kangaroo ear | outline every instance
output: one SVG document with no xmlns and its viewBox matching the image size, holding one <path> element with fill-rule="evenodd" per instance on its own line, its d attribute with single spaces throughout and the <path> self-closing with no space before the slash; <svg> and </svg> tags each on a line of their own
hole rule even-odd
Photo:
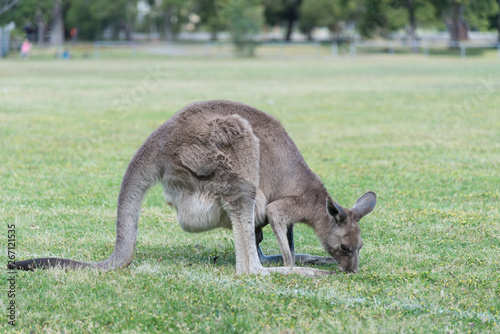
<svg viewBox="0 0 500 334">
<path fill-rule="evenodd" d="M 329 197 L 327 197 L 326 200 L 326 208 L 329 215 L 335 218 L 336 222 L 339 223 L 345 220 L 347 216 L 345 212 L 341 206 L 335 202 Z"/>
<path fill-rule="evenodd" d="M 357 219 L 360 219 L 366 215 L 372 212 L 376 205 L 377 200 L 376 195 L 373 191 L 369 191 L 357 199 L 352 209 L 353 213 L 355 214 Z"/>
</svg>

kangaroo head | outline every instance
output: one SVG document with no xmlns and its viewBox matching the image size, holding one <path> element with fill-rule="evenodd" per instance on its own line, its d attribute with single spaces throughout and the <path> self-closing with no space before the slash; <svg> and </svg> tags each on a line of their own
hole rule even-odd
<svg viewBox="0 0 500 334">
<path fill-rule="evenodd" d="M 371 212 L 375 208 L 376 202 L 376 193 L 369 191 L 359 198 L 351 209 L 345 209 L 329 197 L 326 200 L 326 210 L 328 214 L 329 224 L 328 232 L 320 238 L 324 247 L 331 256 L 335 259 L 338 264 L 338 268 L 342 271 L 356 273 L 359 269 L 359 252 L 363 245 L 359 223 L 360 219 Z"/>
</svg>

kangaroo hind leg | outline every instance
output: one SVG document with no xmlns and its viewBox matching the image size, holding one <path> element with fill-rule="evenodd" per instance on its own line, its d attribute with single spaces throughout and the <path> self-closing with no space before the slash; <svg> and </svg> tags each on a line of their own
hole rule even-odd
<svg viewBox="0 0 500 334">
<path fill-rule="evenodd" d="M 236 274 L 251 273 L 256 274 L 262 272 L 262 267 L 258 258 L 255 237 L 255 222 L 254 211 L 256 203 L 256 196 L 259 183 L 259 140 L 254 135 L 250 124 L 237 114 L 223 117 L 218 117 L 209 121 L 202 146 L 199 143 L 183 150 L 181 154 L 181 162 L 198 178 L 200 187 L 207 189 L 218 198 L 231 223 L 233 231 L 236 257 Z"/>
<path fill-rule="evenodd" d="M 214 139 L 219 150 L 229 158 L 230 165 L 227 169 L 223 181 L 224 187 L 221 193 L 221 201 L 231 220 L 234 238 L 236 257 L 236 274 L 249 273 L 257 274 L 263 270 L 258 257 L 255 238 L 255 209 L 257 189 L 259 184 L 259 141 L 254 135 L 251 127 L 246 120 L 236 115 L 215 119 L 212 123 L 210 137 Z"/>
</svg>

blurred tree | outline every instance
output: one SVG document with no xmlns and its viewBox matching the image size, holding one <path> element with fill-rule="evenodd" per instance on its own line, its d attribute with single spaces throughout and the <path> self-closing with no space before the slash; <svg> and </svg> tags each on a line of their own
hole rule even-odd
<svg viewBox="0 0 500 334">
<path fill-rule="evenodd" d="M 172 40 L 180 31 L 183 25 L 185 24 L 193 6 L 193 1 L 173 0 L 149 0 L 147 1 L 151 8 L 151 11 L 148 16 L 149 25 L 153 26 L 160 31 L 164 40 Z"/>
<path fill-rule="evenodd" d="M 18 2 L 12 8 L 15 9 L 4 12 L 4 15 L 0 16 L 0 22 L 8 22 L 12 21 L 16 23 L 16 26 L 23 27 L 33 26 L 36 27 L 38 45 L 44 43 L 45 35 L 48 31 L 47 26 L 50 25 L 51 31 L 49 40 L 51 45 L 60 45 L 64 40 L 64 23 L 62 20 L 65 8 L 68 4 L 68 0 L 23 0 Z"/>
<path fill-rule="evenodd" d="M 185 1 L 177 0 L 161 0 L 160 5 L 163 11 L 163 17 L 164 23 L 163 27 L 164 37 L 165 40 L 172 40 L 174 35 L 174 34 L 178 33 L 180 26 L 175 23 L 179 23 L 179 16 L 182 15 L 187 16 L 187 10 L 185 10 Z"/>
<path fill-rule="evenodd" d="M 111 1 L 103 0 L 95 0 L 93 1 L 88 1 L 90 15 L 101 22 L 102 27 L 111 29 L 113 39 L 117 39 L 119 31 L 122 30 L 125 32 L 125 40 L 131 40 L 132 38 L 131 34 L 137 13 L 137 0 L 115 0 Z"/>
<path fill-rule="evenodd" d="M 49 11 L 52 7 L 52 3 L 45 1 L 36 1 L 30 0 L 32 1 L 25 1 L 23 4 L 24 9 L 32 15 L 32 11 L 33 5 L 35 8 L 35 24 L 37 27 L 37 42 L 40 46 L 44 44 L 44 38 L 46 30 L 46 24 L 50 19 Z"/>
<path fill-rule="evenodd" d="M 415 47 L 413 43 L 417 40 L 416 33 L 417 24 L 416 20 L 415 9 L 415 0 L 404 0 L 408 13 L 409 29 L 410 41 L 412 44 L 411 50 L 415 53 L 417 52 L 417 48 Z"/>
<path fill-rule="evenodd" d="M 253 56 L 258 43 L 254 36 L 260 33 L 263 22 L 263 10 L 259 0 L 218 0 L 217 3 L 218 12 L 222 19 L 226 21 L 234 44 L 238 53 L 244 56 Z"/>
<path fill-rule="evenodd" d="M 271 26 L 280 25 L 286 25 L 286 31 L 284 39 L 287 41 L 290 41 L 294 26 L 297 21 L 299 17 L 299 10 L 303 0 L 263 0 L 264 10 L 264 16 L 266 23 Z"/>
<path fill-rule="evenodd" d="M 451 1 L 448 8 L 446 8 L 446 14 L 445 21 L 447 24 L 450 34 L 451 42 L 455 41 L 468 40 L 468 32 L 469 26 L 465 19 L 465 12 L 466 6 L 465 2 L 459 1 Z"/>
<path fill-rule="evenodd" d="M 199 15 L 202 24 L 212 35 L 212 40 L 216 40 L 218 32 L 222 31 L 227 28 L 227 23 L 220 14 L 218 9 L 216 5 L 216 1 L 212 0 L 195 0 L 194 8 L 195 12 Z"/>
<path fill-rule="evenodd" d="M 333 39 L 338 39 L 345 23 L 350 21 L 353 22 L 357 20 L 360 16 L 364 1 L 358 0 L 304 0 L 299 12 L 299 29 L 311 39 L 311 32 L 316 27 L 327 27 L 330 31 Z"/>
<path fill-rule="evenodd" d="M 65 25 L 69 28 L 77 27 L 80 38 L 87 39 L 96 39 L 108 28 L 113 38 L 117 38 L 120 31 L 124 31 L 126 40 L 130 40 L 133 28 L 137 25 L 138 1 L 143 7 L 146 2 L 151 9 L 141 23 L 142 29 L 150 31 L 161 31 L 165 39 L 170 40 L 183 28 L 194 29 L 202 25 L 211 33 L 214 40 L 218 31 L 229 30 L 238 50 L 243 53 L 252 53 L 250 44 L 256 45 L 254 36 L 259 33 L 263 20 L 270 25 L 282 25 L 286 27 L 285 40 L 290 40 L 294 25 L 298 22 L 299 29 L 311 38 L 311 32 L 316 27 L 327 27 L 330 31 L 333 39 L 339 39 L 346 26 L 352 28 L 355 22 L 362 36 L 371 37 L 378 35 L 383 36 L 391 32 L 406 29 L 409 39 L 413 41 L 418 40 L 417 27 L 446 27 L 450 33 L 450 41 L 467 40 L 469 29 L 485 30 L 494 28 L 498 30 L 500 39 L 500 0 L 248 0 L 100 0 L 0 0 L 0 25 L 14 21 L 18 27 L 28 27 L 37 33 L 39 43 L 43 43 L 47 32 L 51 44 L 58 45 L 64 42 Z"/>
<path fill-rule="evenodd" d="M 497 4 L 497 8 L 499 8 L 499 10 L 496 11 L 496 13 L 492 12 L 488 19 L 489 25 L 489 29 L 494 30 L 496 30 L 498 33 L 498 41 L 500 44 L 500 4 L 500 0 L 496 0 Z"/>
<path fill-rule="evenodd" d="M 105 29 L 109 29 L 113 39 L 117 39 L 120 31 L 124 31 L 126 40 L 131 40 L 133 28 L 137 14 L 137 0 L 116 0 L 112 1 L 100 0 L 70 0 L 69 6 L 65 18 L 65 22 L 70 28 L 77 27 L 78 33 L 80 38 L 90 40 L 100 38 Z"/>
<path fill-rule="evenodd" d="M 71 0 L 70 5 L 67 11 L 65 18 L 65 23 L 67 27 L 76 27 L 78 32 L 78 38 L 85 40 L 92 40 L 99 39 L 101 34 L 103 30 L 103 22 L 99 18 L 95 16 L 94 12 L 91 8 L 91 4 L 86 0 Z"/>
<path fill-rule="evenodd" d="M 0 15 L 1 15 L 17 5 L 20 1 L 21 0 L 3 0 L 3 2 L 0 2 Z"/>
<path fill-rule="evenodd" d="M 472 27 L 479 30 L 487 30 L 489 23 L 487 18 L 498 12 L 499 8 L 497 0 L 483 0 L 479 1 L 473 0 L 436 0 L 437 14 L 443 18 L 450 33 L 450 42 L 462 41 L 468 39 L 468 30 Z"/>
<path fill-rule="evenodd" d="M 406 28 L 408 34 L 409 40 L 414 41 L 418 40 L 417 29 L 420 26 L 440 26 L 441 24 L 436 15 L 436 9 L 432 1 L 428 0 L 366 0 L 366 10 L 362 19 L 362 25 L 361 34 L 366 37 L 372 37 L 376 35 L 385 35 L 391 32 Z"/>
<path fill-rule="evenodd" d="M 52 5 L 51 15 L 50 38 L 50 43 L 54 46 L 63 44 L 65 39 L 64 36 L 64 27 L 63 4 L 63 0 L 52 0 L 53 4 Z"/>
<path fill-rule="evenodd" d="M 299 26 L 300 30 L 303 31 L 311 40 L 311 33 L 314 28 L 319 27 L 327 27 L 333 34 L 341 30 L 340 29 L 339 22 L 344 18 L 340 0 L 305 0 L 300 11 Z"/>
<path fill-rule="evenodd" d="M 500 0 L 497 0 L 497 4 L 498 10 L 496 16 L 496 28 L 498 32 L 498 41 L 500 44 Z"/>
<path fill-rule="evenodd" d="M 416 53 L 418 51 L 417 47 L 413 43 L 418 40 L 417 32 L 417 27 L 420 26 L 439 25 L 436 16 L 436 9 L 431 1 L 427 0 L 400 0 L 402 5 L 406 8 L 408 21 L 407 22 L 408 31 L 409 39 L 412 43 L 412 52 Z"/>
</svg>

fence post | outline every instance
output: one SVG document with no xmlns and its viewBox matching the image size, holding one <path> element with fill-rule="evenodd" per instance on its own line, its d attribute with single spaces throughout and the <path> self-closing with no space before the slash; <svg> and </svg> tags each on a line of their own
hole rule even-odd
<svg viewBox="0 0 500 334">
<path fill-rule="evenodd" d="M 338 43 L 334 42 L 336 43 L 332 43 L 331 50 L 331 54 L 333 58 L 338 58 Z M 500 46 L 500 43 L 499 44 Z"/>
<path fill-rule="evenodd" d="M 137 55 L 138 49 L 137 51 L 138 47 L 138 46 L 136 42 L 132 42 L 131 48 L 132 50 L 131 49 L 132 53 L 132 57 L 134 57 L 134 59 Z"/>
<path fill-rule="evenodd" d="M 97 41 L 95 42 L 94 43 L 94 58 L 99 58 L 100 54 L 100 46 L 98 41 Z"/>
<path fill-rule="evenodd" d="M 173 42 L 174 41 L 169 40 L 167 41 L 166 42 L 166 53 L 168 58 L 169 56 L 169 58 L 173 56 L 173 49 L 172 51 L 173 45 L 172 46 Z"/>
<path fill-rule="evenodd" d="M 351 41 L 350 50 L 350 57 L 352 58 L 356 58 L 356 48 L 357 46 L 355 41 L 353 41 L 352 43 Z"/>
<path fill-rule="evenodd" d="M 464 59 L 466 58 L 466 51 L 465 46 L 461 43 L 459 43 L 460 46 L 461 58 Z"/>
<path fill-rule="evenodd" d="M 427 58 L 429 55 L 429 44 L 428 46 L 427 44 L 423 46 L 423 53 Z"/>
<path fill-rule="evenodd" d="M 212 53 L 212 42 L 208 41 L 207 43 L 206 41 L 205 48 L 205 56 L 207 57 L 211 57 Z"/>
<path fill-rule="evenodd" d="M 497 44 L 497 56 L 499 60 L 500 58 L 500 39 L 499 42 Z"/>
</svg>

